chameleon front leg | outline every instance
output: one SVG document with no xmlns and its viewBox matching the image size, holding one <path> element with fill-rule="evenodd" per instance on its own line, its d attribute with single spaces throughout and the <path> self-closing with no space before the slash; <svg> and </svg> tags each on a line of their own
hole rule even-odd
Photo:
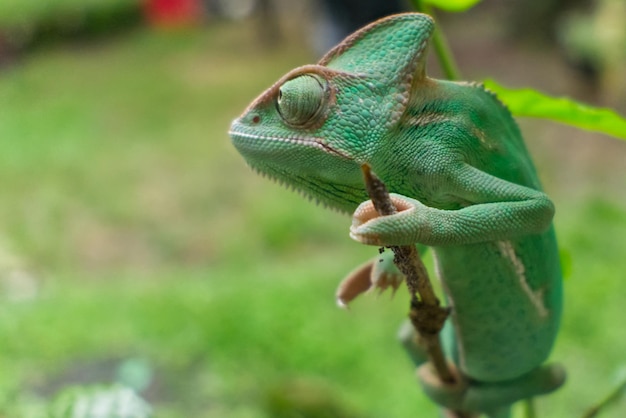
<svg viewBox="0 0 626 418">
<path fill-rule="evenodd" d="M 391 199 L 398 209 L 398 213 L 390 216 L 379 217 L 371 201 L 363 202 L 354 212 L 350 235 L 354 239 L 364 244 L 373 245 L 406 245 L 418 243 L 430 246 L 453 245 L 462 245 L 490 241 L 506 240 L 524 235 L 543 232 L 549 227 L 554 214 L 554 207 L 551 201 L 543 192 L 506 181 L 465 164 L 452 171 L 441 184 L 439 192 L 450 196 L 466 206 L 456 210 L 443 210 L 427 206 L 415 199 L 397 194 L 391 194 Z"/>
</svg>

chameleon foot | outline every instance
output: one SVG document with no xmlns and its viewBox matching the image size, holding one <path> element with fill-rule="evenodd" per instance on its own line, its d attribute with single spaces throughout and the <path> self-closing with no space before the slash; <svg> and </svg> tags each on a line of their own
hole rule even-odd
<svg viewBox="0 0 626 418">
<path fill-rule="evenodd" d="M 399 271 L 393 262 L 394 253 L 390 252 L 382 252 L 379 256 L 354 270 L 347 275 L 342 281 L 336 292 L 337 303 L 341 308 L 346 308 L 350 302 L 363 293 L 376 289 L 381 293 L 390 288 L 394 294 L 404 279 L 404 275 Z"/>
</svg>

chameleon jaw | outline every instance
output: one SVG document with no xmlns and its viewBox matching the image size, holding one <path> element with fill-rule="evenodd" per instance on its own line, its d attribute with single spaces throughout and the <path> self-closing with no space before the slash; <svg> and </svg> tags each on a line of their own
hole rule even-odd
<svg viewBox="0 0 626 418">
<path fill-rule="evenodd" d="M 284 143 L 284 144 L 309 147 L 318 149 L 328 154 L 334 155 L 343 159 L 352 160 L 352 158 L 328 145 L 323 138 L 294 136 L 288 137 L 269 136 L 249 134 L 234 130 L 230 130 L 228 133 L 237 148 L 243 148 L 250 144 L 257 148 L 253 142 L 254 141 L 260 141 L 264 144 L 279 143 Z"/>
</svg>

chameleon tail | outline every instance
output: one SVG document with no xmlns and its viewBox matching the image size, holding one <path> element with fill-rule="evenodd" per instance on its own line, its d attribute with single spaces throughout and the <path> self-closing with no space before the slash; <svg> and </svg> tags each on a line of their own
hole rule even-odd
<svg viewBox="0 0 626 418">
<path fill-rule="evenodd" d="M 516 379 L 498 382 L 477 382 L 469 380 L 460 382 L 452 386 L 443 386 L 439 379 L 427 363 L 428 359 L 425 351 L 417 342 L 412 325 L 408 322 L 401 327 L 399 334 L 399 338 L 418 370 L 418 376 L 423 389 L 427 395 L 437 404 L 448 408 L 466 411 L 483 411 L 490 418 L 511 418 L 511 405 L 520 400 L 549 393 L 561 386 L 565 380 L 565 372 L 562 366 L 558 364 L 543 365 Z M 443 346 L 449 345 L 449 334 L 444 331 Z"/>
</svg>

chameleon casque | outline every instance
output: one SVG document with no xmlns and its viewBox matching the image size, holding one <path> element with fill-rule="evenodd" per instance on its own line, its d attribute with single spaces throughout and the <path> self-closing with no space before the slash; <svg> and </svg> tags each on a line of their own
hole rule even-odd
<svg viewBox="0 0 626 418">
<path fill-rule="evenodd" d="M 241 116 L 233 122 L 229 133 L 236 148 L 253 168 L 299 190 L 330 207 L 353 214 L 350 236 L 361 243 L 379 246 L 418 244 L 431 247 L 451 315 L 442 334 L 447 355 L 462 379 L 454 386 L 440 383 L 411 337 L 404 342 L 417 366 L 419 379 L 426 394 L 443 408 L 507 418 L 513 402 L 555 390 L 566 378 L 560 365 L 544 365 L 558 332 L 562 306 L 561 272 L 555 235 L 551 224 L 555 209 L 550 199 L 543 193 L 532 161 L 511 113 L 490 93 L 479 84 L 434 80 L 425 75 L 426 50 L 435 24 L 429 16 L 415 12 L 387 17 L 360 29 L 327 53 L 317 65 L 307 65 L 292 70 L 250 104 Z M 360 166 L 367 162 L 389 189 L 398 214 L 378 217 L 366 193 Z"/>
</svg>

